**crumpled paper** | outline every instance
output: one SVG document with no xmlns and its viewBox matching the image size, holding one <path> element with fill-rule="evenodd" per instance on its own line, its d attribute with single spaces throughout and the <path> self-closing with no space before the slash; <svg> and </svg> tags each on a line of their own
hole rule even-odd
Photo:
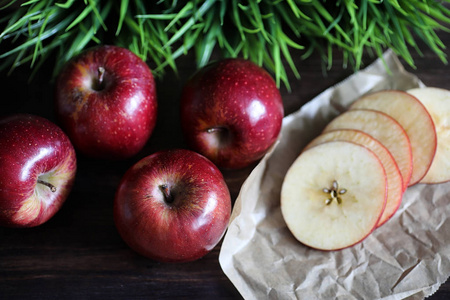
<svg viewBox="0 0 450 300">
<path fill-rule="evenodd" d="M 395 54 L 389 50 L 379 59 L 365 69 L 354 74 L 339 84 L 328 89 L 303 106 L 296 112 L 284 118 L 282 130 L 278 142 L 253 170 L 243 184 L 234 206 L 229 227 L 222 244 L 219 261 L 224 272 L 245 299 L 421 299 L 434 293 L 450 274 L 450 183 L 431 185 L 418 184 L 407 189 L 399 209 L 392 219 L 376 230 L 361 243 L 343 250 L 327 252 L 311 249 L 298 242 L 289 231 L 282 217 L 280 206 L 280 192 L 285 173 L 307 143 L 319 134 L 330 120 L 336 116 L 358 97 L 366 93 L 384 89 L 395 89 L 404 90 L 424 85 L 417 77 L 405 71 Z"/>
</svg>

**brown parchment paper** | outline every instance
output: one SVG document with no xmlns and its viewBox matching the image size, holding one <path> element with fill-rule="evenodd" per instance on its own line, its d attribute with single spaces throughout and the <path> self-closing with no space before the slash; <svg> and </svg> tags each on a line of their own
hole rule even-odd
<svg viewBox="0 0 450 300">
<path fill-rule="evenodd" d="M 398 59 L 391 51 L 384 53 L 384 60 L 379 59 L 365 69 L 356 73 L 337 85 L 326 90 L 306 104 L 298 111 L 284 118 L 282 130 L 279 141 L 254 169 L 242 186 L 233 208 L 232 219 L 222 245 L 219 259 L 222 269 L 245 299 L 421 299 L 432 294 L 450 276 L 450 183 L 431 185 L 419 184 L 409 188 L 404 195 L 401 206 L 393 218 L 376 230 L 362 242 L 350 248 L 338 251 L 327 252 L 311 249 L 296 241 L 285 224 L 280 211 L 280 190 L 285 173 L 306 144 L 321 132 L 327 123 L 359 96 L 365 93 L 383 89 L 398 89 L 403 90 L 424 85 L 419 79 L 405 71 Z"/>
</svg>

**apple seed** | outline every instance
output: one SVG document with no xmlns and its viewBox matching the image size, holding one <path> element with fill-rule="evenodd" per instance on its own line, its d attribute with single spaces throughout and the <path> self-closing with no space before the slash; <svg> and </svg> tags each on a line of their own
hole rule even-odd
<svg viewBox="0 0 450 300">
<path fill-rule="evenodd" d="M 341 204 L 342 202 L 342 198 L 338 196 L 344 194 L 348 191 L 345 189 L 339 189 L 338 181 L 334 180 L 331 188 L 325 188 L 324 187 L 323 192 L 329 194 L 331 198 L 327 198 L 325 201 L 325 205 L 330 205 L 333 200 L 336 200 L 338 204 Z"/>
</svg>

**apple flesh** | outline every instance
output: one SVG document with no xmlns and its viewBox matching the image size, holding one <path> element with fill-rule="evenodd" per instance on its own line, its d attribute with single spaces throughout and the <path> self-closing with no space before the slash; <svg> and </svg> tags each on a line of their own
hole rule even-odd
<svg viewBox="0 0 450 300">
<path fill-rule="evenodd" d="M 220 171 L 213 163 L 203 156 L 195 152 L 188 150 L 175 149 L 158 152 L 144 158 L 131 167 L 124 175 L 117 191 L 114 203 L 114 220 L 119 233 L 125 242 L 138 253 L 146 257 L 163 262 L 183 262 L 196 260 L 204 256 L 216 246 L 222 237 L 228 225 L 231 212 L 231 202 L 228 188 Z"/>
<path fill-rule="evenodd" d="M 424 177 L 430 167 L 436 152 L 437 140 L 435 126 L 429 113 L 423 104 L 415 97 L 403 91 L 391 90 L 383 90 L 383 91 L 372 93 L 364 96 L 356 100 L 350 107 L 350 109 L 371 109 L 383 112 L 395 119 L 404 129 L 408 136 L 411 146 L 413 163 L 413 167 L 409 186 L 416 184 Z"/>
<path fill-rule="evenodd" d="M 226 59 L 211 64 L 201 69 L 190 79 L 186 83 L 183 90 L 181 102 L 181 119 L 184 135 L 190 147 L 208 158 L 220 168 L 231 169 L 243 168 L 259 160 L 276 140 L 279 134 L 284 113 L 283 105 L 280 93 L 272 77 L 262 68 L 249 61 L 241 59 Z"/>
<path fill-rule="evenodd" d="M 436 153 L 429 169 L 424 177 L 420 181 L 420 183 L 435 184 L 450 181 L 450 136 L 449 132 L 450 116 L 450 91 L 445 89 L 432 87 L 428 87 L 424 88 L 417 88 L 406 91 L 416 97 L 425 107 L 429 113 L 435 125 L 437 138 L 437 144 Z"/>
<path fill-rule="evenodd" d="M 370 150 L 379 158 L 386 172 L 387 186 L 387 190 L 386 205 L 382 215 L 377 225 L 379 227 L 384 224 L 394 215 L 401 203 L 403 195 L 403 183 L 402 176 L 395 160 L 389 151 L 378 141 L 371 136 L 359 130 L 333 130 L 320 135 L 307 145 L 306 149 L 322 143 L 333 141 L 346 141 L 355 143 L 359 145 L 367 147 Z"/>
<path fill-rule="evenodd" d="M 341 114 L 329 123 L 324 130 L 324 132 L 339 129 L 354 129 L 362 131 L 368 134 L 380 142 L 384 146 L 387 148 L 394 158 L 402 175 L 403 183 L 403 190 L 406 190 L 410 180 L 412 172 L 412 151 L 408 136 L 402 126 L 391 117 L 379 111 L 364 109 L 353 109 Z"/>
<path fill-rule="evenodd" d="M 55 96 L 57 113 L 60 122 L 77 150 L 87 156 L 108 159 L 125 159 L 137 154 L 145 145 L 155 127 L 157 114 L 157 106 L 155 82 L 151 71 L 143 61 L 129 50 L 120 47 L 107 45 L 89 49 L 69 61 L 63 68 L 57 78 Z"/>
<path fill-rule="evenodd" d="M 11 116 L 5 117 L 0 120 L 0 168 L 1 172 L 0 179 L 0 225 L 10 227 L 32 227 L 40 225 L 46 222 L 59 211 L 69 194 L 75 178 L 76 168 L 76 158 L 75 151 L 69 139 L 59 127 L 45 118 L 26 114 L 18 114 Z"/>
<path fill-rule="evenodd" d="M 322 250 L 339 250 L 357 244 L 367 237 L 376 227 L 385 207 L 386 199 L 386 175 L 382 164 L 374 153 L 361 145 L 343 141 L 333 141 L 314 146 L 301 153 L 288 170 L 283 181 L 281 193 L 281 207 L 282 215 L 289 229 L 297 240 L 310 247 Z"/>
</svg>

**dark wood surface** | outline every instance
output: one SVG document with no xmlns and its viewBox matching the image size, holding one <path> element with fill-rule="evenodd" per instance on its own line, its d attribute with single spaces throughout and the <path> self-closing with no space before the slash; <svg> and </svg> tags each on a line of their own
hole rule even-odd
<svg viewBox="0 0 450 300">
<path fill-rule="evenodd" d="M 202 259 L 191 263 L 175 264 L 158 263 L 140 256 L 128 248 L 117 233 L 112 219 L 112 204 L 115 191 L 121 176 L 137 160 L 157 150 L 185 146 L 180 127 L 178 105 L 181 90 L 185 81 L 195 70 L 194 58 L 190 54 L 178 60 L 179 74 L 168 71 L 164 77 L 157 80 L 159 111 L 157 126 L 145 149 L 134 158 L 119 162 L 95 160 L 78 156 L 78 171 L 74 188 L 61 211 L 47 223 L 36 228 L 26 229 L 0 228 L 0 299 L 176 299 L 181 298 L 204 299 L 241 299 L 240 295 L 221 269 L 218 260 L 220 245 Z M 29 72 L 28 68 L 20 68 L 11 75 L 1 74 L 2 100 L 1 113 L 24 112 L 38 114 L 55 121 L 53 107 L 53 83 L 51 79 L 51 64 L 41 70 L 33 81 L 28 82 Z M 324 75 L 319 55 L 314 55 L 306 61 L 297 60 L 302 79 L 291 80 L 292 91 L 281 88 L 286 114 L 292 113 L 325 89 L 339 82 L 352 74 L 352 70 L 343 68 L 337 51 L 332 68 Z M 442 63 L 428 48 L 422 46 L 423 56 L 413 53 L 417 69 L 406 66 L 407 70 L 414 73 L 428 85 L 450 89 L 450 67 Z M 234 200 L 242 183 L 252 169 L 224 172 Z M 450 299 L 450 282 L 448 281 L 429 299 Z M 450 34 L 440 35 L 446 45 L 450 45 Z M 366 56 L 366 65 L 374 59 Z"/>
</svg>

